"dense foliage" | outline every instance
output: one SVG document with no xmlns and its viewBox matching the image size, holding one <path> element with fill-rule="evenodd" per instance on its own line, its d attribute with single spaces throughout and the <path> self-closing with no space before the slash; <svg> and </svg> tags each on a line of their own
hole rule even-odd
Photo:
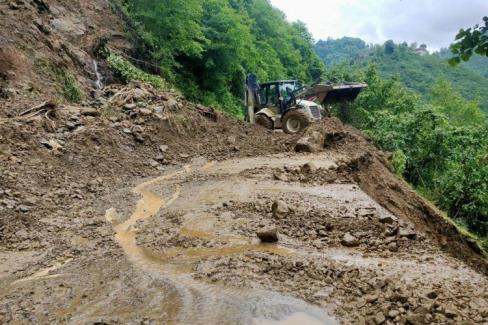
<svg viewBox="0 0 488 325">
<path fill-rule="evenodd" d="M 476 103 L 466 99 L 447 81 L 439 81 L 430 88 L 430 100 L 426 102 L 419 99 L 420 97 L 403 86 L 398 78 L 383 79 L 373 65 L 362 71 L 355 70 L 347 72 L 348 67 L 338 65 L 333 73 L 341 75 L 347 80 L 363 80 L 369 84 L 369 88 L 361 94 L 355 104 L 350 107 L 336 109 L 343 119 L 364 130 L 380 148 L 392 153 L 392 164 L 395 172 L 403 176 L 423 194 L 434 201 L 459 223 L 484 238 L 488 238 L 488 123 Z"/>
<path fill-rule="evenodd" d="M 145 45 L 144 51 L 150 50 L 152 60 L 158 64 L 165 79 L 178 86 L 185 95 L 191 99 L 202 101 L 206 104 L 217 105 L 237 115 L 241 113 L 244 80 L 247 72 L 254 72 L 263 80 L 291 78 L 309 81 L 320 76 L 323 70 L 323 64 L 314 51 L 312 39 L 304 24 L 287 22 L 283 13 L 271 6 L 267 0 L 170 0 L 164 1 L 142 0 L 121 0 L 124 8 Z"/>
<path fill-rule="evenodd" d="M 450 46 L 453 56 L 448 62 L 452 65 L 456 65 L 463 61 L 468 61 L 475 53 L 488 58 L 488 16 L 483 17 L 484 26 L 476 25 L 473 28 L 461 29 L 457 35 L 454 43 Z"/>
<path fill-rule="evenodd" d="M 377 65 L 381 75 L 386 78 L 397 76 L 404 85 L 420 94 L 424 100 L 429 101 L 432 94 L 430 90 L 435 82 L 440 79 L 444 79 L 453 84 L 454 89 L 458 90 L 467 99 L 479 101 L 482 110 L 488 113 L 488 68 L 487 59 L 475 55 L 472 60 L 454 68 L 450 66 L 447 61 L 451 55 L 446 49 L 429 55 L 426 49 L 426 45 L 408 44 L 407 43 L 397 44 L 389 41 L 382 45 L 366 45 L 361 39 L 353 38 L 341 38 L 343 39 L 320 41 L 316 44 L 316 50 L 327 66 L 342 65 L 348 66 L 352 69 L 360 70 L 371 64 Z"/>
</svg>

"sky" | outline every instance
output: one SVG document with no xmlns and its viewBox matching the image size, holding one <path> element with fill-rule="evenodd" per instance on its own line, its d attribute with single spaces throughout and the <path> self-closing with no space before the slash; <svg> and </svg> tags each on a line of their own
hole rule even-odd
<svg viewBox="0 0 488 325">
<path fill-rule="evenodd" d="M 461 27 L 467 28 L 482 22 L 482 17 L 488 15 L 488 0 L 271 0 L 272 4 L 283 11 L 291 22 L 298 20 L 305 22 L 315 39 L 339 38 L 345 36 L 360 37 L 368 43 L 382 43 L 390 39 L 398 43 L 405 41 L 409 43 L 427 44 L 430 50 L 437 50 L 450 44 Z"/>
</svg>

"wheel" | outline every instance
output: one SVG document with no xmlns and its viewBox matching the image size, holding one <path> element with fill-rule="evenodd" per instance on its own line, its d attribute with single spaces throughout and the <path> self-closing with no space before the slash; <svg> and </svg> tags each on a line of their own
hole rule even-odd
<svg viewBox="0 0 488 325">
<path fill-rule="evenodd" d="M 274 124 L 272 120 L 267 116 L 263 114 L 257 114 L 255 118 L 255 122 L 256 124 L 268 129 L 273 130 L 274 128 Z"/>
<path fill-rule="evenodd" d="M 288 134 L 294 134 L 299 132 L 303 130 L 308 127 L 310 123 L 308 114 L 304 110 L 300 109 L 295 109 L 287 111 L 284 116 L 282 121 L 283 127 L 283 131 Z"/>
</svg>

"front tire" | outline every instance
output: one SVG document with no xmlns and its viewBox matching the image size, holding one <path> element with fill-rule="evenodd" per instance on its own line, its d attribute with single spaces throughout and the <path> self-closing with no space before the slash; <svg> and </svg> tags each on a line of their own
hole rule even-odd
<svg viewBox="0 0 488 325">
<path fill-rule="evenodd" d="M 287 111 L 284 116 L 282 121 L 283 127 L 283 131 L 288 134 L 295 134 L 300 132 L 306 128 L 310 125 L 310 121 L 308 115 L 304 110 L 300 109 L 295 109 Z"/>
<path fill-rule="evenodd" d="M 255 118 L 255 123 L 267 129 L 274 130 L 274 124 L 272 120 L 267 116 L 263 114 L 257 114 Z"/>
</svg>

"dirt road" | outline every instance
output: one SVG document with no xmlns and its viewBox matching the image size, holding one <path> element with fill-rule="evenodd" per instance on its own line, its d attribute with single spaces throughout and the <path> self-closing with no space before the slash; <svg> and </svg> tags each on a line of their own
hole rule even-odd
<svg viewBox="0 0 488 325">
<path fill-rule="evenodd" d="M 97 210 L 105 214 L 105 238 L 78 238 L 80 246 L 92 248 L 72 257 L 66 256 L 43 268 L 35 267 L 37 256 L 16 259 L 7 253 L 3 262 L 19 268 L 23 259 L 31 266 L 25 277 L 5 276 L 1 278 L 2 322 L 36 323 L 111 324 L 293 324 L 384 323 L 471 322 L 486 322 L 488 279 L 460 261 L 441 251 L 427 233 L 417 230 L 411 220 L 405 220 L 388 212 L 352 182 L 330 179 L 345 157 L 331 152 L 311 155 L 282 154 L 256 158 L 242 158 L 214 162 L 199 158 L 179 167 L 172 167 L 159 177 L 134 181 L 135 187 L 120 188 L 101 199 Z M 279 243 L 261 244 L 256 232 L 275 228 L 279 231 Z M 328 184 L 320 184 L 325 177 Z"/>
</svg>

